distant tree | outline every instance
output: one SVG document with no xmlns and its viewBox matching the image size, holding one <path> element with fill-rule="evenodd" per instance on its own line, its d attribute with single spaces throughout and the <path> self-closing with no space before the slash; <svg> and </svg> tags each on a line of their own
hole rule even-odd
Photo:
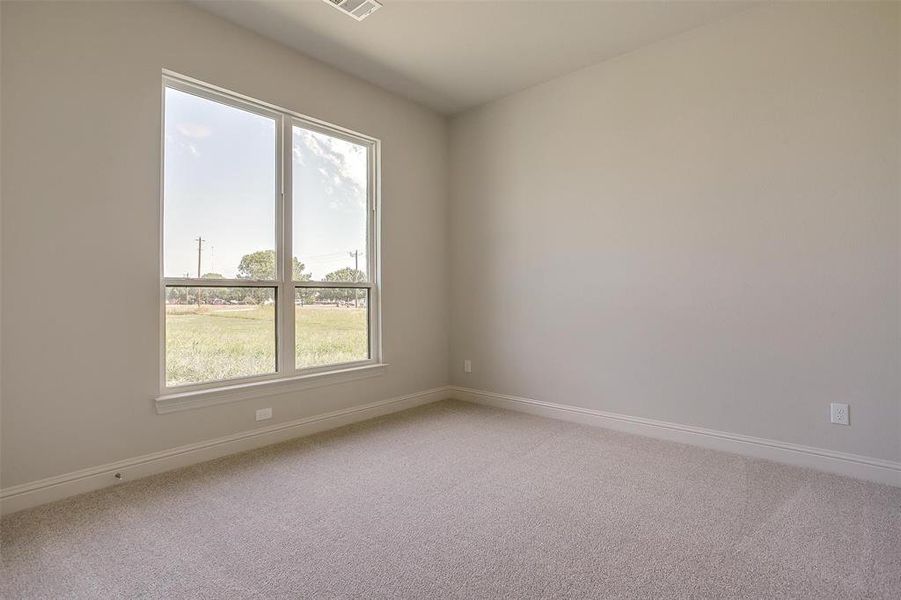
<svg viewBox="0 0 901 600">
<path fill-rule="evenodd" d="M 276 252 L 272 250 L 261 250 L 243 256 L 238 266 L 237 277 L 243 279 L 266 280 L 276 279 Z M 241 295 L 241 300 L 245 303 L 262 303 L 270 297 L 270 289 L 255 289 Z M 293 276 L 295 281 L 311 281 L 311 274 L 305 271 L 305 265 L 293 256 L 292 261 Z M 300 294 L 301 299 L 308 302 L 313 300 L 309 292 L 305 291 Z"/>
<path fill-rule="evenodd" d="M 293 277 L 295 281 L 311 281 L 311 273 L 307 272 L 304 272 L 305 268 L 305 264 L 299 261 L 297 257 L 293 257 Z"/>
<path fill-rule="evenodd" d="M 188 288 L 182 287 L 168 287 L 166 293 L 166 301 L 170 304 L 187 304 L 191 301 L 189 299 Z"/>
<path fill-rule="evenodd" d="M 211 304 L 227 302 L 228 298 L 227 290 L 222 288 L 215 288 L 199 287 L 194 290 L 195 293 L 194 298 L 198 304 Z M 202 275 L 200 279 L 223 279 L 223 274 L 210 272 Z"/>
<path fill-rule="evenodd" d="M 318 292 L 316 289 L 308 288 L 303 288 L 297 287 L 295 294 L 295 301 L 299 303 L 301 306 L 314 303 L 318 296 Z"/>
<path fill-rule="evenodd" d="M 343 268 L 329 273 L 325 276 L 325 281 L 334 282 L 362 282 L 366 280 L 365 272 L 348 267 Z"/>
<path fill-rule="evenodd" d="M 270 280 L 276 278 L 276 254 L 274 250 L 261 250 L 243 256 L 238 266 L 237 273 L 238 278 L 249 279 Z"/>
<path fill-rule="evenodd" d="M 320 291 L 319 298 L 325 300 L 337 303 L 341 302 L 353 302 L 357 304 L 361 296 L 365 297 L 365 292 L 354 288 L 324 288 Z M 362 282 L 366 280 L 366 276 L 363 271 L 347 267 L 326 274 L 325 281 L 332 282 Z"/>
<path fill-rule="evenodd" d="M 238 266 L 237 273 L 238 278 L 249 279 L 270 280 L 276 278 L 276 254 L 274 250 L 261 250 L 243 256 Z M 299 261 L 297 257 L 292 257 L 294 281 L 309 281 L 311 278 L 311 274 L 305 272 L 305 265 Z"/>
<path fill-rule="evenodd" d="M 295 299 L 300 301 L 301 305 L 310 304 L 316 301 L 317 293 L 314 289 L 308 288 L 296 288 Z M 293 257 L 293 275 L 295 281 L 310 281 L 312 278 L 311 273 L 304 272 L 305 267 L 304 263 L 300 262 L 297 257 Z"/>
</svg>

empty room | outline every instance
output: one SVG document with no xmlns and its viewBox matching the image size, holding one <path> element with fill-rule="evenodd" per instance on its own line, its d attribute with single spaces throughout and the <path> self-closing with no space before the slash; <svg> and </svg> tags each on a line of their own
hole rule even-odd
<svg viewBox="0 0 901 600">
<path fill-rule="evenodd" d="M 901 1 L 555 0 L 0 0 L 0 598 L 9 599 L 893 599 L 901 598 Z"/>
</svg>

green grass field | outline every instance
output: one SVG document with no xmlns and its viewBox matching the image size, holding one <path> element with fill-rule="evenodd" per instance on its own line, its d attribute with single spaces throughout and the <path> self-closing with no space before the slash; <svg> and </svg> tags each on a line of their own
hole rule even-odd
<svg viewBox="0 0 901 600">
<path fill-rule="evenodd" d="M 180 385 L 271 373 L 275 371 L 275 306 L 211 305 L 168 305 L 166 309 L 166 372 L 168 385 Z M 366 309 L 314 305 L 295 308 L 295 360 L 298 368 L 349 362 L 368 358 L 368 333 Z"/>
</svg>

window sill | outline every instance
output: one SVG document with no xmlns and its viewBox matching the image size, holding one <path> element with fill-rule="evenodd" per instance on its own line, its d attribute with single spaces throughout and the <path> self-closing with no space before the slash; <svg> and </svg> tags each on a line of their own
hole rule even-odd
<svg viewBox="0 0 901 600">
<path fill-rule="evenodd" d="M 156 413 L 162 414 L 240 401 L 253 398 L 259 398 L 381 376 L 389 364 L 380 363 L 320 373 L 310 374 L 293 377 L 256 382 L 209 389 L 164 394 L 155 399 Z"/>
</svg>

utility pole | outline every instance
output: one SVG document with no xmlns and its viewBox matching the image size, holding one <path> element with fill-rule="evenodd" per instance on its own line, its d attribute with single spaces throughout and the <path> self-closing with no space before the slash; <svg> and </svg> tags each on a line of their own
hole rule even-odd
<svg viewBox="0 0 901 600">
<path fill-rule="evenodd" d="M 201 277 L 201 263 L 202 245 L 204 241 L 201 236 L 195 239 L 198 243 L 197 268 L 197 278 L 200 279 Z M 199 309 L 201 302 L 201 295 L 199 287 L 196 291 L 196 303 Z"/>
<path fill-rule="evenodd" d="M 195 239 L 198 243 L 197 252 L 197 278 L 200 279 L 201 277 L 201 261 L 202 245 L 204 241 L 201 236 Z"/>
<path fill-rule="evenodd" d="M 355 261 L 354 274 L 354 279 L 356 278 L 358 271 L 358 265 L 359 251 L 358 249 L 348 254 L 353 257 Z M 358 308 L 358 289 L 354 287 L 354 304 L 355 308 Z"/>
</svg>

